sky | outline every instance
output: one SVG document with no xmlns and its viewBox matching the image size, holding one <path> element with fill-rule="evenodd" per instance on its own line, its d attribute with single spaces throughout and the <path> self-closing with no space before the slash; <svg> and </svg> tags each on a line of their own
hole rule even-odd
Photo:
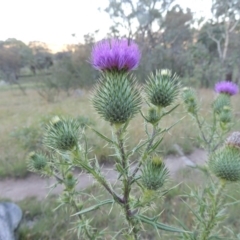
<svg viewBox="0 0 240 240">
<path fill-rule="evenodd" d="M 107 7 L 108 3 L 108 0 L 1 0 L 0 29 L 0 40 L 5 40 L 8 38 L 15 38 L 24 42 L 27 43 L 31 41 L 41 41 L 47 43 L 52 50 L 55 51 L 59 50 L 64 45 L 82 42 L 85 34 L 99 30 L 96 36 L 97 40 L 101 39 L 106 35 L 111 24 L 111 20 L 106 12 L 97 10 L 100 8 L 103 9 Z M 211 0 L 177 0 L 181 6 L 191 8 L 193 12 L 197 12 L 198 16 L 209 15 Z M 76 34 L 75 38 L 71 35 Z"/>
</svg>

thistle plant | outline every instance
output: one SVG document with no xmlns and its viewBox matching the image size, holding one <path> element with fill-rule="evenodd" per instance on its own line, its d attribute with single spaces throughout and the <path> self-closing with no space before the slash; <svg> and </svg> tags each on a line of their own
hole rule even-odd
<svg viewBox="0 0 240 240">
<path fill-rule="evenodd" d="M 157 71 L 149 76 L 144 86 L 140 87 L 131 71 L 137 69 L 141 56 L 140 50 L 134 41 L 125 39 L 112 39 L 98 42 L 93 48 L 90 62 L 94 68 L 100 72 L 100 77 L 93 91 L 91 100 L 94 108 L 101 118 L 105 120 L 112 132 L 112 139 L 90 126 L 87 131 L 76 120 L 55 116 L 47 126 L 43 143 L 47 149 L 46 153 L 30 153 L 28 161 L 30 170 L 41 173 L 42 175 L 55 177 L 56 183 L 53 187 L 60 183 L 65 188 L 59 199 L 59 207 L 68 207 L 74 216 L 78 218 L 76 228 L 83 239 L 104 239 L 104 230 L 95 229 L 88 218 L 88 213 L 98 209 L 105 205 L 110 205 L 110 208 L 119 205 L 123 213 L 119 215 L 125 219 L 125 225 L 118 233 L 120 239 L 141 239 L 141 234 L 146 224 L 151 226 L 156 230 L 180 233 L 187 231 L 160 222 L 158 213 L 153 216 L 147 216 L 145 211 L 153 206 L 155 199 L 161 199 L 170 190 L 165 186 L 169 176 L 169 172 L 158 150 L 166 132 L 173 127 L 161 128 L 161 120 L 177 108 L 177 100 L 180 90 L 180 86 L 177 76 L 170 71 Z M 89 152 L 94 150 L 88 148 L 87 133 L 90 129 L 114 150 L 113 168 L 118 175 L 118 182 L 114 186 L 105 178 L 99 165 L 97 157 L 90 159 Z M 98 196 L 89 197 L 88 207 L 84 201 L 84 190 L 77 190 L 78 179 L 74 171 L 78 167 L 83 172 L 90 174 L 103 189 L 109 194 L 110 198 L 102 201 L 98 200 Z M 139 112 L 143 118 L 146 134 L 146 139 L 142 139 L 133 149 L 129 149 L 127 142 L 131 140 L 128 134 L 128 124 Z M 142 103 L 145 99 L 148 105 L 147 114 L 141 111 Z"/>
<path fill-rule="evenodd" d="M 187 111 L 194 119 L 199 131 L 199 138 L 202 144 L 203 148 L 205 148 L 208 154 L 208 159 L 204 167 L 196 166 L 196 167 L 204 172 L 207 180 L 206 185 L 204 185 L 196 191 L 192 190 L 188 198 L 195 199 L 195 209 L 190 208 L 195 217 L 195 224 L 192 230 L 192 233 L 185 233 L 182 235 L 183 239 L 190 240 L 198 240 L 221 239 L 221 231 L 217 227 L 226 218 L 226 204 L 224 203 L 225 195 L 224 191 L 228 183 L 240 181 L 240 164 L 239 157 L 240 151 L 239 144 L 240 135 L 237 131 L 224 140 L 231 129 L 233 121 L 232 117 L 231 96 L 232 96 L 238 93 L 238 86 L 231 82 L 223 81 L 215 84 L 215 90 L 218 94 L 218 95 L 212 104 L 212 121 L 207 123 L 200 113 L 200 104 L 193 89 L 188 88 L 184 88 L 182 94 L 183 101 Z"/>
<path fill-rule="evenodd" d="M 218 94 L 216 98 L 213 102 L 211 108 L 212 106 L 212 111 L 210 114 L 212 115 L 211 122 L 207 122 L 204 117 L 201 116 L 200 111 L 200 104 L 197 98 L 196 93 L 193 89 L 189 88 L 184 88 L 182 92 L 182 98 L 187 111 L 194 119 L 196 123 L 197 127 L 199 131 L 199 139 L 202 145 L 209 153 L 215 151 L 223 142 L 226 135 L 230 130 L 232 126 L 232 117 L 231 100 L 231 96 L 232 96 L 238 93 L 238 86 L 231 82 L 226 81 L 222 81 L 215 85 L 215 90 Z"/>
</svg>

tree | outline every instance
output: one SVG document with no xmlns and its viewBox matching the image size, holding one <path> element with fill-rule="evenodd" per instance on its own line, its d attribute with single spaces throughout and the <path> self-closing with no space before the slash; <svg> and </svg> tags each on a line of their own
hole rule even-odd
<svg viewBox="0 0 240 240">
<path fill-rule="evenodd" d="M 16 82 L 19 76 L 20 70 L 23 67 L 27 66 L 31 60 L 32 56 L 32 53 L 28 46 L 22 42 L 16 39 L 12 38 L 1 42 L 0 45 L 0 69 L 2 72 L 6 80 L 12 82 Z"/>
<path fill-rule="evenodd" d="M 208 35 L 210 39 L 216 43 L 219 61 L 220 61 L 222 70 L 223 70 L 223 75 L 226 76 L 231 75 L 232 69 L 231 58 L 228 54 L 230 41 L 235 29 L 239 26 L 240 8 L 240 0 L 212 0 L 212 11 L 213 17 L 210 22 L 209 26 L 206 30 Z M 226 80 L 231 80 L 230 78 Z"/>
<path fill-rule="evenodd" d="M 46 43 L 41 42 L 37 41 L 31 41 L 28 46 L 32 50 L 33 54 L 33 58 L 30 65 L 30 68 L 33 73 L 36 74 L 36 70 L 42 71 L 43 70 L 48 70 L 53 64 L 52 54 L 51 54 L 49 49 Z"/>
<path fill-rule="evenodd" d="M 152 42 L 150 43 L 154 44 L 154 38 L 153 33 L 157 27 L 156 32 L 161 28 L 161 23 L 164 15 L 174 1 L 175 0 L 139 0 L 135 1 L 129 0 L 109 0 L 109 6 L 105 9 L 109 14 L 113 22 L 112 30 L 115 30 L 115 34 L 119 32 L 119 28 L 124 29 L 128 32 L 126 35 L 130 37 L 134 37 L 137 35 L 143 38 L 148 37 Z"/>
<path fill-rule="evenodd" d="M 139 1 L 127 0 L 122 1 L 114 0 L 109 0 L 109 5 L 106 10 L 109 14 L 113 21 L 114 25 L 111 29 L 115 37 L 122 28 L 127 30 L 126 37 L 134 38 L 135 40 L 140 46 L 142 53 L 142 61 L 138 72 L 140 80 L 144 81 L 149 71 L 153 71 L 158 68 L 169 68 L 176 72 L 181 76 L 185 76 L 185 68 L 188 64 L 188 56 L 186 56 L 188 45 L 191 45 L 192 41 L 192 32 L 190 28 L 193 20 L 193 16 L 189 8 L 185 11 L 178 5 L 173 5 L 174 1 L 172 0 L 137 0 Z"/>
</svg>

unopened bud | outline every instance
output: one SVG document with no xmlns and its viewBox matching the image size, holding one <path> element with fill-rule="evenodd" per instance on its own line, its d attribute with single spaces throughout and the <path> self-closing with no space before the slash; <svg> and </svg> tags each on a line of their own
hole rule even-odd
<svg viewBox="0 0 240 240">
<path fill-rule="evenodd" d="M 221 179 L 234 182 L 236 181 L 240 181 L 240 132 L 233 132 L 227 139 L 225 145 L 220 149 L 215 152 L 210 156 L 208 164 L 210 169 L 215 175 Z"/>
<path fill-rule="evenodd" d="M 155 191 L 162 187 L 166 180 L 169 174 L 169 172 L 161 158 L 157 157 L 153 157 L 153 159 L 146 161 L 145 165 L 143 166 L 142 173 L 142 183 L 145 188 L 149 190 L 155 190 Z"/>
<path fill-rule="evenodd" d="M 190 114 L 196 115 L 196 114 L 198 110 L 198 105 L 195 91 L 193 89 L 185 87 L 186 88 L 183 88 L 182 94 L 182 98 L 184 103 L 187 110 Z"/>
<path fill-rule="evenodd" d="M 34 152 L 32 152 L 29 154 L 29 158 L 31 166 L 34 169 L 32 170 L 36 170 L 38 171 L 43 170 L 47 164 L 47 160 L 45 156 L 41 154 L 38 154 Z"/>
<path fill-rule="evenodd" d="M 153 108 L 150 108 L 148 112 L 148 116 L 146 118 L 148 122 L 154 125 L 155 124 L 159 122 L 160 118 L 159 113 L 156 108 L 152 107 Z"/>
<path fill-rule="evenodd" d="M 72 173 L 68 173 L 64 182 L 67 189 L 69 190 L 73 189 L 76 183 L 76 179 L 74 177 Z"/>
<path fill-rule="evenodd" d="M 180 85 L 178 81 L 178 78 L 176 74 L 172 75 L 173 74 L 169 75 L 169 72 L 165 74 L 166 73 L 162 74 L 161 71 L 156 71 L 155 75 L 152 73 L 146 83 L 145 88 L 146 95 L 150 103 L 154 105 L 155 106 L 163 108 L 170 106 L 177 98 L 179 93 Z"/>
</svg>

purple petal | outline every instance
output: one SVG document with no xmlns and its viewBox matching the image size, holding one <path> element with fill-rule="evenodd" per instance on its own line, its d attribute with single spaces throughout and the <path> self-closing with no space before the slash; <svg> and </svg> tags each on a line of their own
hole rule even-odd
<svg viewBox="0 0 240 240">
<path fill-rule="evenodd" d="M 92 66 L 98 70 L 103 70 L 101 71 L 108 70 L 129 71 L 135 69 L 139 64 L 139 63 L 141 56 L 138 46 L 134 41 L 128 41 L 127 39 L 123 39 L 119 40 L 114 38 L 110 40 L 103 40 L 99 42 L 93 47 L 91 57 L 91 62 Z"/>
<path fill-rule="evenodd" d="M 237 94 L 239 90 L 238 86 L 234 83 L 229 81 L 222 81 L 217 83 L 216 83 L 215 87 L 215 91 L 219 93 L 223 93 L 231 95 L 231 96 Z"/>
</svg>

